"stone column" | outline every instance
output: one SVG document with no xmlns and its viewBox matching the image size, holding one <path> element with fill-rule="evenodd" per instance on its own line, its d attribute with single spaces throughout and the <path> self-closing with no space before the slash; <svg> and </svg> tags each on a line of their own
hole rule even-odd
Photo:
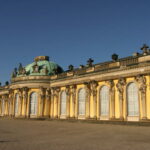
<svg viewBox="0 0 150 150">
<path fill-rule="evenodd" d="M 31 94 L 30 96 L 28 92 L 27 95 L 26 99 L 27 97 L 26 102 L 26 109 L 25 107 L 26 111 L 26 117 L 29 118 L 30 116 L 30 98 Z M 28 90 L 29 92 L 29 89 Z"/>
<path fill-rule="evenodd" d="M 91 93 L 90 84 L 89 82 L 85 82 L 84 85 L 84 87 L 86 91 L 86 114 L 85 115 L 86 119 L 89 119 L 90 117 L 90 97 Z"/>
<path fill-rule="evenodd" d="M 9 116 L 12 116 L 13 114 L 13 106 L 14 94 L 12 90 L 9 90 Z"/>
<path fill-rule="evenodd" d="M 55 88 L 54 101 L 54 118 L 58 118 L 58 103 L 60 96 L 59 98 L 60 88 Z"/>
<path fill-rule="evenodd" d="M 8 115 L 11 116 L 11 95 L 9 95 L 8 100 Z"/>
<path fill-rule="evenodd" d="M 110 102 L 111 114 L 110 118 L 113 119 L 115 118 L 115 95 L 114 82 L 113 80 L 109 80 L 108 82 L 110 89 L 109 93 L 110 91 Z"/>
<path fill-rule="evenodd" d="M 9 113 L 8 110 L 8 104 L 9 100 L 7 99 L 9 99 L 8 95 L 5 95 L 5 114 L 7 117 Z"/>
<path fill-rule="evenodd" d="M 120 78 L 116 86 L 117 86 L 117 87 L 119 94 L 119 98 L 120 112 L 120 119 L 123 120 L 123 108 L 124 94 L 124 87 L 126 83 L 125 78 Z"/>
<path fill-rule="evenodd" d="M 21 118 L 22 114 L 22 109 L 23 105 L 22 107 L 23 103 L 23 98 L 22 93 L 20 93 L 19 98 L 19 108 L 20 106 L 19 111 L 19 115 Z"/>
<path fill-rule="evenodd" d="M 71 87 L 67 86 L 65 91 L 67 96 L 67 102 L 66 100 L 67 104 L 67 110 L 66 115 L 67 113 L 66 117 L 69 118 L 70 116 L 70 88 Z"/>
<path fill-rule="evenodd" d="M 93 115 L 93 119 L 96 119 L 97 117 L 97 89 L 98 83 L 95 81 L 91 81 L 90 84 L 91 94 L 93 97 L 93 112 L 94 110 Z M 89 98 L 89 100 L 90 100 L 90 99 Z"/>
<path fill-rule="evenodd" d="M 50 117 L 53 118 L 54 118 L 54 97 L 55 91 L 54 90 L 56 89 L 52 88 L 51 89 L 51 100 L 50 104 L 51 102 L 50 113 Z"/>
<path fill-rule="evenodd" d="M 30 90 L 26 87 L 24 87 L 23 90 L 23 102 L 22 107 L 23 105 L 22 110 L 22 116 L 25 117 L 26 117 L 27 108 L 28 96 L 28 90 Z"/>
<path fill-rule="evenodd" d="M 147 89 L 146 82 L 146 78 L 144 76 L 140 75 L 139 74 L 136 78 L 137 83 L 138 81 L 140 94 L 141 99 L 142 109 L 142 118 L 143 120 L 147 119 L 147 115 L 146 112 L 147 114 L 146 105 L 146 87 Z"/>
<path fill-rule="evenodd" d="M 19 88 L 17 91 L 19 91 L 17 93 L 19 94 L 19 98 L 18 107 L 18 112 L 17 116 L 19 116 L 19 118 L 22 114 L 22 100 L 23 98 L 22 93 L 22 89 Z"/>
<path fill-rule="evenodd" d="M 72 97 L 72 116 L 70 117 L 75 118 L 75 112 L 76 98 L 76 85 L 72 85 L 70 88 L 70 97 Z"/>
<path fill-rule="evenodd" d="M 49 88 L 47 88 L 46 91 L 46 96 L 45 109 L 45 115 L 46 117 L 50 117 L 50 105 L 51 107 L 50 101 L 51 93 Z"/>
<path fill-rule="evenodd" d="M 53 87 L 51 91 L 52 93 L 52 98 L 51 105 L 52 103 L 51 108 L 52 119 L 53 118 L 58 118 L 58 105 L 59 95 L 60 89 L 56 87 Z"/>
<path fill-rule="evenodd" d="M 40 100 L 39 105 L 40 103 L 39 110 L 39 117 L 43 117 L 44 111 L 45 95 L 45 90 L 42 86 L 40 89 Z"/>
<path fill-rule="evenodd" d="M 5 116 L 6 108 L 6 106 L 5 95 L 2 95 L 2 106 L 4 102 L 4 107 L 2 111 L 2 115 Z"/>
</svg>

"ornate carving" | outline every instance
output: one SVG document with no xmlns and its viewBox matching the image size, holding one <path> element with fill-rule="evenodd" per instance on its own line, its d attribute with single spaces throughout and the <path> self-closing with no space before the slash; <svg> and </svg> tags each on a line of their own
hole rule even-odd
<svg viewBox="0 0 150 150">
<path fill-rule="evenodd" d="M 72 85 L 71 87 L 70 85 L 70 95 L 72 95 L 73 101 L 75 105 L 76 102 L 76 88 L 77 86 L 76 85 Z"/>
<path fill-rule="evenodd" d="M 18 75 L 25 75 L 26 74 L 26 70 L 25 69 L 20 62 L 18 70 Z M 14 73 L 17 73 L 17 70 L 14 70 Z"/>
<path fill-rule="evenodd" d="M 97 82 L 93 80 L 93 81 L 90 82 L 90 85 L 91 93 L 94 97 L 95 96 L 97 95 L 97 89 L 98 83 Z"/>
<path fill-rule="evenodd" d="M 28 97 L 28 90 L 30 90 L 26 87 L 24 87 L 23 90 L 23 98 L 26 100 Z"/>
<path fill-rule="evenodd" d="M 116 86 L 117 86 L 117 88 L 120 94 L 122 95 L 124 90 L 124 85 L 125 87 L 126 82 L 125 78 L 120 78 Z"/>
<path fill-rule="evenodd" d="M 33 73 L 39 73 L 39 67 L 36 61 L 35 60 L 35 64 L 33 66 Z"/>
<path fill-rule="evenodd" d="M 146 82 L 146 78 L 142 75 L 137 75 L 139 76 L 135 77 L 136 80 L 139 84 L 139 89 L 141 92 L 142 93 L 146 93 L 146 87 L 147 89 Z"/>
<path fill-rule="evenodd" d="M 68 86 L 67 85 L 65 91 L 68 97 L 69 95 L 70 97 L 70 87 Z"/>
<path fill-rule="evenodd" d="M 93 65 L 94 60 L 91 58 L 90 57 L 87 61 L 87 66 L 90 67 Z"/>
<path fill-rule="evenodd" d="M 42 100 L 44 99 L 45 95 L 45 89 L 42 87 L 40 87 L 40 96 Z"/>
<path fill-rule="evenodd" d="M 51 91 L 52 96 L 54 96 L 58 97 L 59 96 L 60 88 L 58 87 L 53 87 L 52 86 Z"/>
<path fill-rule="evenodd" d="M 51 95 L 51 91 L 50 88 L 47 88 L 46 91 L 46 98 L 49 99 Z"/>
<path fill-rule="evenodd" d="M 108 80 L 107 83 L 109 84 L 110 88 L 110 92 L 112 92 L 114 87 L 114 85 L 115 85 L 113 80 Z"/>
<path fill-rule="evenodd" d="M 84 85 L 84 87 L 86 91 L 86 95 L 90 95 L 91 94 L 90 83 L 91 82 L 85 82 Z"/>
<path fill-rule="evenodd" d="M 48 75 L 48 70 L 47 66 L 43 66 L 42 70 L 42 74 L 43 73 L 46 75 Z"/>
<path fill-rule="evenodd" d="M 149 51 L 148 47 L 149 48 L 150 47 L 145 44 L 142 45 L 144 46 L 140 49 L 142 50 L 144 55 L 146 55 Z"/>
<path fill-rule="evenodd" d="M 11 75 L 11 78 L 15 78 L 17 75 L 17 68 L 14 68 L 14 69 Z"/>
</svg>

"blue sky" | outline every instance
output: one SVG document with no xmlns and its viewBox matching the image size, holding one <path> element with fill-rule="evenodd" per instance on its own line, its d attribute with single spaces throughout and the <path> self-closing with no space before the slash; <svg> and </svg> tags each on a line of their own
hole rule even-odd
<svg viewBox="0 0 150 150">
<path fill-rule="evenodd" d="M 48 55 L 52 61 L 54 61 L 60 65 L 65 69 L 67 69 L 68 65 L 73 64 L 76 68 L 81 64 L 86 64 L 86 60 L 91 57 L 95 60 L 95 63 L 106 61 L 111 59 L 111 54 L 116 53 L 121 57 L 132 55 L 133 52 L 140 52 L 140 48 L 144 42 L 150 45 L 150 12 L 149 8 L 150 4 L 150 0 L 0 0 L 0 81 L 3 83 L 10 78 L 11 71 L 21 62 L 24 66 L 32 62 L 35 56 L 44 55 Z"/>
</svg>

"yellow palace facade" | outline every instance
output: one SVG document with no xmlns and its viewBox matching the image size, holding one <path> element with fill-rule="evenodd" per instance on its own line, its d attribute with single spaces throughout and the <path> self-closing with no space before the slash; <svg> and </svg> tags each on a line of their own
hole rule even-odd
<svg viewBox="0 0 150 150">
<path fill-rule="evenodd" d="M 20 64 L 18 69 L 14 69 L 11 78 L 11 83 L 0 87 L 0 116 L 3 117 L 28 118 L 41 118 L 64 119 L 84 119 L 107 120 L 137 121 L 150 120 L 150 53 L 147 45 L 142 46 L 142 54 L 134 53 L 133 56 L 119 59 L 116 54 L 112 55 L 112 61 L 105 62 L 94 65 L 92 59 L 89 59 L 86 66 L 81 65 L 79 68 L 75 68 L 71 65 L 69 66 L 69 70 L 65 71 L 57 64 L 50 61 L 48 56 L 39 56 L 34 59 L 34 62 L 24 67 Z"/>
</svg>

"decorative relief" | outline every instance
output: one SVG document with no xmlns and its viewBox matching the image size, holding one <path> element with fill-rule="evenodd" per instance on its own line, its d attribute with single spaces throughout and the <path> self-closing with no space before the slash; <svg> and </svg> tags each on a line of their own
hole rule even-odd
<svg viewBox="0 0 150 150">
<path fill-rule="evenodd" d="M 45 89 L 42 87 L 40 87 L 40 96 L 42 100 L 45 98 Z"/>
<path fill-rule="evenodd" d="M 25 99 L 25 101 L 28 97 L 28 90 L 30 90 L 26 87 L 24 87 L 23 90 L 23 99 Z"/>
<path fill-rule="evenodd" d="M 94 80 L 90 82 L 90 86 L 91 94 L 94 96 L 98 95 L 97 94 L 97 88 L 98 84 L 96 80 L 95 82 Z"/>
<path fill-rule="evenodd" d="M 114 88 L 113 90 L 114 86 L 115 85 L 113 80 L 108 80 L 107 83 L 108 83 L 110 88 L 110 92 L 113 92 Z"/>
<path fill-rule="evenodd" d="M 97 94 L 97 88 L 98 84 L 97 81 L 93 80 L 94 81 L 86 82 L 85 81 L 84 86 L 86 90 L 86 95 L 90 96 L 92 94 L 94 96 L 98 95 Z"/>
<path fill-rule="evenodd" d="M 142 93 L 146 93 L 146 87 L 147 89 L 146 83 L 146 79 L 143 75 L 139 75 L 136 77 L 135 78 L 139 85 L 139 89 L 141 92 Z"/>
<path fill-rule="evenodd" d="M 120 100 L 123 100 L 123 97 L 124 87 L 126 83 L 126 82 L 125 78 L 120 78 L 116 86 L 117 86 L 118 92 L 119 90 Z"/>
<path fill-rule="evenodd" d="M 97 91 L 98 82 L 94 80 L 93 81 L 87 82 L 84 83 L 84 85 L 86 92 L 86 100 L 90 101 L 89 100 L 91 94 L 92 94 L 94 98 L 94 101 L 96 101 Z"/>
<path fill-rule="evenodd" d="M 90 86 L 90 82 L 85 82 L 84 85 L 84 87 L 86 91 L 86 95 L 90 95 L 91 93 Z"/>
<path fill-rule="evenodd" d="M 70 87 L 68 86 L 67 85 L 65 91 L 68 97 L 69 95 L 70 97 Z"/>
<path fill-rule="evenodd" d="M 54 98 L 55 95 L 58 99 L 59 95 L 60 89 L 59 87 L 52 87 L 51 89 L 51 93 Z"/>
<path fill-rule="evenodd" d="M 50 99 L 51 93 L 51 92 L 50 88 L 47 88 L 46 91 L 46 98 L 49 99 Z"/>
<path fill-rule="evenodd" d="M 76 90 L 77 86 L 76 85 L 72 85 L 71 87 L 70 85 L 70 95 L 72 95 L 72 99 L 75 105 L 76 101 Z"/>
</svg>

